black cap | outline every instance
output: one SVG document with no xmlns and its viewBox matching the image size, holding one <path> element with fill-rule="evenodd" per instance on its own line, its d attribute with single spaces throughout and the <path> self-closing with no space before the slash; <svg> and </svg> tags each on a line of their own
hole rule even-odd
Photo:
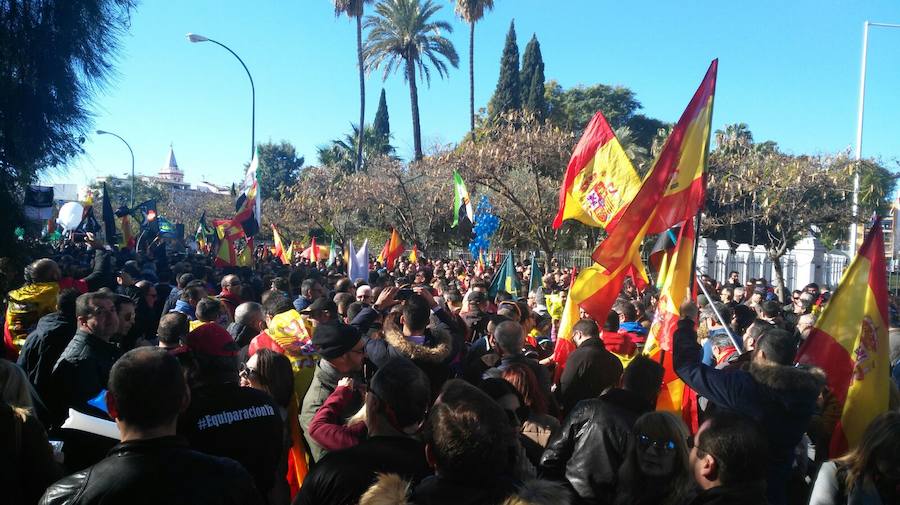
<svg viewBox="0 0 900 505">
<path fill-rule="evenodd" d="M 333 359 L 338 357 L 353 349 L 356 344 L 360 341 L 360 335 L 354 327 L 340 323 L 327 323 L 316 326 L 312 339 L 312 343 L 316 346 L 321 356 L 326 359 Z"/>
<path fill-rule="evenodd" d="M 337 312 L 337 305 L 331 300 L 326 297 L 319 297 L 308 306 L 300 312 L 306 314 L 316 311 L 328 311 L 334 314 L 338 313 Z"/>
<path fill-rule="evenodd" d="M 136 277 L 140 275 L 140 271 L 138 269 L 134 264 L 126 263 L 118 272 L 118 274 L 125 273 L 129 274 L 132 277 Z"/>
</svg>

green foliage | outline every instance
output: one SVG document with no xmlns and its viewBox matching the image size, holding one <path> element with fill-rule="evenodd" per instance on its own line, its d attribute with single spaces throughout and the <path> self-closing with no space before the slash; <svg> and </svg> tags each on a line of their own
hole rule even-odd
<svg viewBox="0 0 900 505">
<path fill-rule="evenodd" d="M 551 80 L 546 85 L 545 96 L 549 109 L 549 120 L 557 126 L 580 135 L 586 125 L 597 111 L 602 111 L 612 127 L 615 128 L 627 125 L 634 115 L 642 106 L 635 96 L 633 91 L 623 86 L 611 86 L 600 84 L 589 86 L 580 85 L 566 90 L 555 80 Z"/>
<path fill-rule="evenodd" d="M 13 229 L 20 211 L 16 202 L 26 185 L 34 182 L 41 170 L 65 165 L 72 157 L 82 152 L 81 144 L 92 124 L 88 104 L 97 91 L 102 90 L 113 70 L 113 63 L 120 36 L 127 30 L 134 0 L 41 1 L 37 0 L 19 0 L 0 3 L 0 189 L 0 257 L 14 253 Z"/>
<path fill-rule="evenodd" d="M 415 159 L 422 159 L 422 150 L 416 72 L 430 85 L 432 68 L 442 77 L 448 76 L 447 63 L 458 68 L 459 58 L 451 41 L 440 32 L 452 33 L 452 26 L 444 21 L 435 21 L 431 18 L 442 8 L 430 0 L 384 0 L 375 6 L 375 15 L 366 18 L 365 26 L 369 32 L 363 51 L 367 68 L 371 70 L 383 67 L 383 79 L 395 71 L 401 71 L 409 85 L 412 111 Z"/>
<path fill-rule="evenodd" d="M 660 131 L 670 127 L 671 125 L 657 119 L 641 114 L 634 114 L 626 125 L 630 130 L 632 141 L 639 146 L 647 151 L 651 159 L 655 155 L 653 148 L 654 140 L 660 135 Z"/>
<path fill-rule="evenodd" d="M 163 209 L 160 205 L 168 200 L 171 190 L 167 187 L 160 184 L 150 183 L 135 177 L 135 192 L 134 201 L 136 206 L 145 201 L 155 199 L 160 210 Z M 124 179 L 118 179 L 111 175 L 107 179 L 107 189 L 114 211 L 121 206 L 129 206 L 131 197 L 131 176 Z M 95 207 L 99 213 L 101 209 L 103 187 L 102 183 L 93 182 L 89 188 L 95 200 Z"/>
<path fill-rule="evenodd" d="M 372 126 L 373 134 L 381 138 L 386 139 L 390 139 L 390 134 L 389 115 L 386 100 L 385 90 L 382 89 L 377 110 L 374 119 Z"/>
<path fill-rule="evenodd" d="M 524 51 L 522 62 L 522 69 L 520 77 L 522 96 L 522 104 L 524 109 L 532 113 L 539 119 L 545 119 L 547 112 L 547 107 L 545 99 L 545 85 L 544 64 L 539 42 L 534 34 Z"/>
<path fill-rule="evenodd" d="M 501 59 L 499 76 L 497 86 L 488 106 L 489 115 L 492 119 L 504 113 L 521 109 L 522 102 L 521 97 L 521 87 L 519 71 L 519 55 L 514 24 L 513 20 L 510 25 Z"/>
<path fill-rule="evenodd" d="M 318 147 L 317 152 L 320 165 L 327 166 L 336 166 L 345 174 L 353 173 L 354 169 L 359 136 L 358 125 L 351 125 L 352 129 L 351 133 L 344 135 L 343 139 L 335 139 L 328 145 Z M 364 132 L 363 159 L 363 170 L 366 170 L 371 161 L 377 157 L 385 156 L 394 157 L 396 149 L 388 143 L 391 138 L 376 134 L 373 126 L 367 125 Z"/>
<path fill-rule="evenodd" d="M 295 183 L 305 162 L 304 156 L 297 156 L 295 147 L 287 141 L 283 140 L 279 143 L 268 142 L 257 145 L 259 160 L 257 176 L 261 193 L 264 199 L 269 198 L 280 199 L 285 186 L 289 186 Z"/>
<path fill-rule="evenodd" d="M 475 23 L 482 19 L 485 11 L 492 10 L 494 4 L 493 0 L 455 0 L 455 11 L 465 22 L 470 24 Z"/>
</svg>

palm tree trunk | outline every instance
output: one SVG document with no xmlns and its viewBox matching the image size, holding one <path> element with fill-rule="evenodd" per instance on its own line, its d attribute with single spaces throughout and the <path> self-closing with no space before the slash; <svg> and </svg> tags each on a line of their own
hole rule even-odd
<svg viewBox="0 0 900 505">
<path fill-rule="evenodd" d="M 470 24 L 470 49 L 469 53 L 470 59 L 469 63 L 470 79 L 470 132 L 472 132 L 472 138 L 474 141 L 474 128 L 475 124 L 474 109 L 474 35 L 475 24 L 473 20 Z"/>
<path fill-rule="evenodd" d="M 421 137 L 417 88 L 415 76 L 415 65 L 413 59 L 406 59 L 407 69 L 407 76 L 410 88 L 411 107 L 413 124 L 414 146 L 414 159 L 417 161 L 422 159 L 423 155 Z"/>
<path fill-rule="evenodd" d="M 365 113 L 365 82 L 362 41 L 362 14 L 356 16 L 357 32 L 357 50 L 359 74 L 360 94 L 360 111 L 359 128 L 356 159 L 356 172 L 362 171 L 364 137 L 365 125 L 364 121 Z"/>
</svg>

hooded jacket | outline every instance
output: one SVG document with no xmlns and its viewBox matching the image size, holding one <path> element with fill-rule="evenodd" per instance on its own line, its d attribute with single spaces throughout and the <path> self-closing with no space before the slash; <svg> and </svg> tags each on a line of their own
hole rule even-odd
<svg viewBox="0 0 900 505">
<path fill-rule="evenodd" d="M 570 493 L 560 484 L 542 480 L 532 480 L 518 486 L 504 486 L 512 488 L 511 492 L 498 492 L 499 499 L 495 500 L 490 497 L 491 492 L 498 490 L 476 489 L 468 490 L 464 496 L 431 492 L 430 489 L 441 489 L 440 484 L 436 485 L 435 480 L 439 481 L 438 476 L 427 479 L 410 494 L 411 484 L 395 474 L 382 474 L 360 499 L 360 505 L 434 505 L 442 504 L 465 505 L 563 505 L 571 503 Z"/>
<path fill-rule="evenodd" d="M 423 344 L 416 343 L 406 338 L 399 329 L 388 326 L 384 330 L 384 339 L 373 338 L 368 340 L 365 348 L 367 358 L 379 369 L 392 359 L 400 357 L 408 359 L 414 363 L 423 371 L 430 381 L 431 389 L 434 397 L 451 375 L 450 363 L 453 357 L 453 339 L 450 332 L 439 326 L 429 327 L 423 332 L 425 339 Z"/>
<path fill-rule="evenodd" d="M 816 369 L 811 370 L 791 366 L 751 364 L 749 371 L 734 369 L 721 370 L 701 363 L 701 349 L 696 340 L 696 333 L 690 320 L 681 320 L 674 336 L 673 360 L 676 373 L 688 386 L 717 406 L 747 416 L 757 422 L 769 441 L 769 460 L 767 478 L 767 498 L 774 505 L 786 503 L 787 484 L 794 459 L 794 450 L 809 425 L 811 418 L 817 409 L 816 400 L 825 383 L 823 373 Z"/>
</svg>

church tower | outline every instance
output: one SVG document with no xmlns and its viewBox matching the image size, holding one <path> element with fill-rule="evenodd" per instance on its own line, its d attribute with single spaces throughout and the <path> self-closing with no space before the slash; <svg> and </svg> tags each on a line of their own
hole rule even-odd
<svg viewBox="0 0 900 505">
<path fill-rule="evenodd" d="M 183 172 L 179 168 L 176 161 L 171 143 L 165 164 L 160 170 L 158 174 L 158 178 L 168 181 L 176 182 L 180 183 L 183 182 L 184 176 Z"/>
</svg>

